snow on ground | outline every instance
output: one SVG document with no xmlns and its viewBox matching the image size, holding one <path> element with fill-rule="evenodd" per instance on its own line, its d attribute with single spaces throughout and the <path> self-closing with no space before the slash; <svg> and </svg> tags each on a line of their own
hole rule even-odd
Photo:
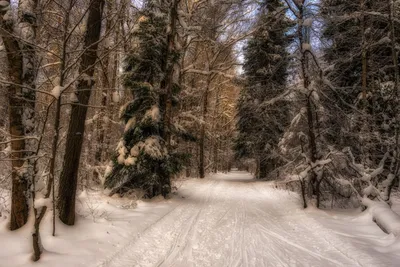
<svg viewBox="0 0 400 267">
<path fill-rule="evenodd" d="M 176 267 L 205 266 L 350 266 L 396 266 L 400 259 L 400 251 L 394 236 L 384 234 L 372 221 L 368 213 L 362 214 L 356 211 L 322 211 L 314 209 L 303 210 L 298 196 L 293 193 L 274 189 L 269 183 L 252 180 L 249 174 L 242 172 L 233 172 L 229 174 L 219 174 L 207 179 L 193 179 L 180 182 L 178 192 L 172 199 L 147 202 L 139 201 L 138 207 L 131 209 L 127 199 L 111 199 L 96 193 L 82 194 L 79 199 L 81 215 L 75 227 L 58 226 L 56 238 L 50 235 L 50 218 L 46 218 L 46 224 L 42 232 L 45 247 L 48 251 L 44 252 L 42 260 L 36 264 L 29 263 L 30 248 L 30 229 L 25 228 L 15 233 L 8 232 L 4 221 L 1 226 L 0 235 L 2 243 L 8 245 L 0 250 L 0 266 L 117 266 L 172 266 Z"/>
<path fill-rule="evenodd" d="M 358 253 L 361 251 L 375 258 L 380 264 L 370 266 L 397 266 L 400 261 L 400 248 L 398 239 L 392 234 L 389 235 L 384 233 L 372 220 L 371 214 L 367 213 L 362 213 L 358 210 L 344 211 L 324 211 L 312 210 L 306 212 L 313 218 L 326 228 L 330 229 L 331 232 L 340 238 L 343 242 L 342 244 L 346 250 L 351 250 L 351 254 L 363 262 L 362 255 Z M 357 250 L 352 250 L 355 246 Z"/>
<path fill-rule="evenodd" d="M 51 214 L 45 218 L 41 228 L 41 236 L 45 250 L 39 262 L 34 263 L 30 260 L 32 248 L 31 232 L 33 221 L 23 228 L 13 232 L 7 230 L 8 220 L 1 220 L 0 225 L 0 240 L 4 247 L 0 251 L 0 267 L 34 266 L 47 267 L 64 267 L 92 266 L 95 262 L 116 250 L 121 249 L 126 242 L 173 208 L 175 204 L 170 200 L 154 200 L 150 202 L 139 201 L 136 208 L 135 203 L 128 199 L 118 199 L 106 197 L 97 192 L 88 193 L 84 192 L 78 199 L 79 216 L 74 227 L 65 226 L 60 221 L 56 227 L 56 237 L 52 237 Z"/>
</svg>

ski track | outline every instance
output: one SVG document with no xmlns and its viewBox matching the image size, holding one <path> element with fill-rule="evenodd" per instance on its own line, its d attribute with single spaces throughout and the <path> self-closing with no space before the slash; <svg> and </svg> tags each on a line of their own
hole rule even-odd
<svg viewBox="0 0 400 267">
<path fill-rule="evenodd" d="M 234 266 L 269 266 L 273 267 L 298 266 L 364 266 L 384 266 L 365 252 L 340 239 L 339 235 L 321 225 L 302 210 L 298 197 L 294 194 L 272 188 L 268 183 L 252 181 L 249 174 L 242 172 L 233 172 L 226 175 L 219 175 L 215 179 L 193 180 L 186 181 L 180 192 L 184 197 L 167 213 L 132 238 L 124 247 L 101 262 L 96 266 L 109 267 L 150 266 L 174 267 L 219 266 L 236 267 Z"/>
</svg>

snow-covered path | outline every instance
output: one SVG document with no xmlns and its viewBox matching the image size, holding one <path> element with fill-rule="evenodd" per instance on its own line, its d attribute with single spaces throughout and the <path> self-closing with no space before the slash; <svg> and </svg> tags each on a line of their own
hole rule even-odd
<svg viewBox="0 0 400 267">
<path fill-rule="evenodd" d="M 190 180 L 184 183 L 179 190 L 180 200 L 176 201 L 172 209 L 146 228 L 138 235 L 132 236 L 131 240 L 121 249 L 99 262 L 96 266 L 124 266 L 171 266 L 175 267 L 206 266 L 275 266 L 384 266 L 382 262 L 347 242 L 330 230 L 322 226 L 300 207 L 300 202 L 294 194 L 274 189 L 266 183 L 252 181 L 249 173 L 235 172 L 229 174 L 203 180 Z"/>
</svg>

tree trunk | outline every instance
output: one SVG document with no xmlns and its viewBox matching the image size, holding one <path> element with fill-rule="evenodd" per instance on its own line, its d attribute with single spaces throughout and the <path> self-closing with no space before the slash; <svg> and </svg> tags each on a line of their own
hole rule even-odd
<svg viewBox="0 0 400 267">
<path fill-rule="evenodd" d="M 29 157 L 29 153 L 24 152 L 26 149 L 26 142 L 25 135 L 26 131 L 24 123 L 24 112 L 27 106 L 32 106 L 24 99 L 26 90 L 22 88 L 23 80 L 23 57 L 18 40 L 13 29 L 14 27 L 11 14 L 8 14 L 9 20 L 4 19 L 6 13 L 11 11 L 4 7 L 0 13 L 0 34 L 6 51 L 8 67 L 8 73 L 11 84 L 8 85 L 9 117 L 9 132 L 12 140 L 11 143 L 12 154 L 11 152 L 12 176 L 11 215 L 10 229 L 15 230 L 21 227 L 27 222 L 29 210 L 28 200 L 29 198 L 29 163 L 25 157 Z"/>
<path fill-rule="evenodd" d="M 259 171 L 259 177 L 257 178 L 262 179 L 263 179 L 267 177 L 268 165 L 267 161 L 264 159 L 260 159 L 259 162 L 260 162 Z"/>
<path fill-rule="evenodd" d="M 218 171 L 218 157 L 219 141 L 220 137 L 216 134 L 218 131 L 218 114 L 220 99 L 220 88 L 217 88 L 216 92 L 215 101 L 215 105 L 213 115 L 213 139 L 214 137 L 213 144 L 213 149 L 212 147 L 213 153 L 213 173 L 217 173 Z"/>
<path fill-rule="evenodd" d="M 306 96 L 307 123 L 308 125 L 308 138 L 309 146 L 310 162 L 313 163 L 316 161 L 317 153 L 317 149 L 315 131 L 314 127 L 313 105 L 311 97 L 312 97 L 312 90 Z M 311 83 L 310 78 L 308 73 L 309 69 L 308 63 L 307 52 L 302 45 L 309 44 L 309 42 L 304 35 L 304 27 L 302 23 L 298 23 L 298 33 L 301 49 L 301 70 L 303 78 L 303 85 L 307 92 Z M 315 172 L 311 169 L 311 174 L 310 183 L 312 190 L 313 195 L 317 194 L 315 188 L 317 181 Z M 305 13 L 304 0 L 303 0 L 303 4 L 299 6 L 299 22 L 303 21 Z"/>
<path fill-rule="evenodd" d="M 366 29 L 365 16 L 365 0 L 360 0 L 361 12 L 361 24 L 362 42 L 361 46 L 362 66 L 362 94 L 363 108 L 367 108 L 367 57 L 366 38 L 365 33 Z"/>
<path fill-rule="evenodd" d="M 254 173 L 254 177 L 257 179 L 259 179 L 260 162 L 260 161 L 258 158 L 256 161 L 256 166 L 255 166 L 256 168 Z"/>
<path fill-rule="evenodd" d="M 23 68 L 22 83 L 23 87 L 22 92 L 25 103 L 23 118 L 23 122 L 26 122 L 24 126 L 24 132 L 25 136 L 29 136 L 35 135 L 36 126 L 35 117 L 36 95 L 36 91 L 37 63 L 36 50 L 34 46 L 36 41 L 37 11 L 38 0 L 20 0 L 18 13 L 19 23 L 19 27 L 21 34 L 20 47 L 22 51 L 23 59 Z M 28 166 L 26 179 L 30 182 L 34 182 L 37 171 L 37 159 L 35 153 L 37 149 L 37 139 L 27 139 L 25 148 Z"/>
<path fill-rule="evenodd" d="M 160 85 L 162 91 L 159 97 L 160 111 L 162 115 L 162 123 L 161 136 L 165 141 L 167 145 L 167 149 L 170 150 L 171 148 L 171 134 L 172 112 L 172 91 L 174 84 L 174 72 L 175 62 L 173 62 L 173 55 L 175 51 L 176 47 L 175 42 L 177 26 L 178 14 L 178 5 L 181 0 L 172 0 L 170 4 L 168 28 L 166 41 L 168 46 L 165 56 L 165 64 L 163 67 L 163 72 L 166 74 Z M 171 192 L 171 183 L 169 175 L 164 175 L 159 182 L 161 190 L 161 194 L 165 197 Z"/>
<path fill-rule="evenodd" d="M 111 28 L 114 23 L 112 19 L 113 18 L 112 13 L 114 6 L 113 1 L 107 1 L 106 6 L 107 13 L 106 18 L 105 33 L 109 35 L 104 39 L 104 54 L 106 54 L 103 61 L 101 62 L 102 76 L 102 85 L 103 89 L 101 92 L 101 106 L 106 107 L 109 101 L 110 97 L 110 88 L 115 85 L 112 82 L 113 78 L 109 76 L 109 69 L 111 56 L 110 45 L 111 36 L 110 32 Z M 104 145 L 107 133 L 106 130 L 109 126 L 101 119 L 97 119 L 97 130 L 98 134 L 97 139 L 97 143 L 95 155 L 96 164 L 98 165 L 102 163 L 103 159 L 103 155 L 105 150 L 105 145 Z M 110 76 L 114 76 L 112 73 Z"/>
<path fill-rule="evenodd" d="M 97 55 L 98 42 L 100 38 L 102 18 L 102 13 L 105 0 L 93 0 L 89 9 L 89 13 L 87 23 L 87 29 L 85 35 L 84 46 L 85 52 L 83 53 L 79 73 L 85 77 L 79 78 L 76 93 L 79 101 L 79 105 L 72 104 L 70 119 L 66 140 L 66 149 L 64 159 L 64 164 L 61 173 L 59 184 L 59 192 L 58 201 L 59 217 L 62 222 L 68 225 L 73 225 L 75 221 L 75 200 L 79 167 L 79 162 L 82 149 L 82 145 L 85 127 L 86 114 L 93 84 L 93 77 Z"/>
<path fill-rule="evenodd" d="M 388 9 L 389 15 L 390 31 L 391 45 L 392 55 L 392 59 L 394 70 L 394 85 L 395 107 L 396 111 L 395 114 L 395 121 L 396 125 L 395 130 L 395 144 L 394 153 L 395 157 L 394 172 L 394 178 L 388 187 L 388 193 L 386 201 L 390 201 L 391 192 L 393 187 L 398 179 L 399 172 L 400 166 L 399 153 L 400 149 L 399 144 L 399 127 L 400 123 L 399 112 L 399 100 L 400 80 L 399 82 L 400 77 L 398 63 L 398 55 L 396 49 L 396 41 L 394 20 L 394 16 L 395 8 L 393 0 L 387 0 Z"/>
<path fill-rule="evenodd" d="M 211 81 L 212 78 L 210 74 L 208 74 L 206 83 L 206 87 L 203 95 L 202 116 L 201 127 L 200 131 L 199 146 L 199 177 L 204 179 L 205 175 L 205 164 L 204 162 L 205 158 L 205 154 L 204 152 L 205 148 L 206 128 L 206 124 L 205 122 L 208 111 L 208 100 Z"/>
</svg>

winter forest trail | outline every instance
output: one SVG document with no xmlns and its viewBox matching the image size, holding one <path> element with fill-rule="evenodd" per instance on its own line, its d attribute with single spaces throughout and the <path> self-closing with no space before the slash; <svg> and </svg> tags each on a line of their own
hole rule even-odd
<svg viewBox="0 0 400 267">
<path fill-rule="evenodd" d="M 146 266 L 171 266 L 176 267 L 205 266 L 275 266 L 384 266 L 382 262 L 374 259 L 365 252 L 353 246 L 331 231 L 320 224 L 302 209 L 296 195 L 291 193 L 274 189 L 267 183 L 254 181 L 249 174 L 242 172 L 234 172 L 225 175 L 221 174 L 209 179 L 185 181 L 180 188 L 177 203 L 171 210 L 130 240 L 123 248 L 99 262 L 97 266 L 111 267 Z"/>
</svg>

